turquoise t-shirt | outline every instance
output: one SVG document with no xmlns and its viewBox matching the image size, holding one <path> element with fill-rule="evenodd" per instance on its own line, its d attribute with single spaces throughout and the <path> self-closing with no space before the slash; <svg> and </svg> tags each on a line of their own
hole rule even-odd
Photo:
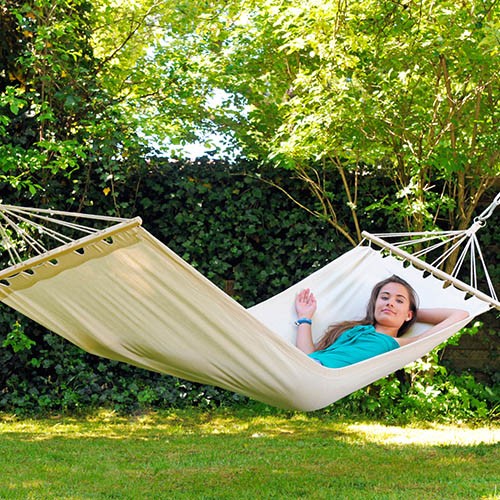
<svg viewBox="0 0 500 500">
<path fill-rule="evenodd" d="M 313 352 L 308 356 L 318 361 L 323 365 L 330 368 L 338 368 L 350 365 L 390 351 L 399 347 L 399 343 L 391 336 L 377 332 L 373 325 L 359 325 L 343 332 L 332 345 L 323 350 Z"/>
</svg>

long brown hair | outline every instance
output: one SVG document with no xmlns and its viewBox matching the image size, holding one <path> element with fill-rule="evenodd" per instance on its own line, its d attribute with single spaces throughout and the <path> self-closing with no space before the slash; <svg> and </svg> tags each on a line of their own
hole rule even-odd
<svg viewBox="0 0 500 500">
<path fill-rule="evenodd" d="M 353 320 L 336 323 L 328 327 L 325 333 L 316 346 L 316 351 L 325 349 L 335 342 L 340 335 L 345 331 L 359 325 L 375 325 L 375 304 L 381 289 L 386 285 L 390 283 L 397 283 L 402 285 L 408 290 L 410 305 L 410 309 L 413 313 L 412 317 L 409 321 L 405 321 L 398 331 L 397 336 L 399 337 L 407 331 L 416 320 L 416 315 L 418 307 L 418 297 L 411 285 L 397 275 L 392 276 L 376 284 L 372 290 L 369 302 L 368 303 L 365 317 L 360 320 Z"/>
</svg>

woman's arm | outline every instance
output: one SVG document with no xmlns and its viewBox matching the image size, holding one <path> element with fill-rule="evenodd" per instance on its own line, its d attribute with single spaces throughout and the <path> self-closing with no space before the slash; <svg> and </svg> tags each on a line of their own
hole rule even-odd
<svg viewBox="0 0 500 500">
<path fill-rule="evenodd" d="M 297 296 L 295 300 L 295 306 L 298 319 L 304 318 L 308 319 L 312 319 L 317 307 L 316 300 L 313 293 L 311 293 L 309 289 L 303 289 Z M 315 351 L 315 346 L 312 337 L 312 328 L 310 324 L 306 323 L 302 323 L 297 326 L 296 346 L 307 355 Z"/>
<path fill-rule="evenodd" d="M 430 309 L 419 309 L 417 312 L 417 321 L 434 325 L 424 332 L 414 337 L 406 338 L 398 338 L 396 339 L 400 346 L 405 345 L 425 337 L 427 337 L 435 333 L 440 330 L 465 319 L 469 316 L 469 312 L 458 309 L 436 308 Z"/>
</svg>

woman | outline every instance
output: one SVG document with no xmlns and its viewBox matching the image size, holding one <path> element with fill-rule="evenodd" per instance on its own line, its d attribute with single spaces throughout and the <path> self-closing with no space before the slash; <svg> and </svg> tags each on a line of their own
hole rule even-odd
<svg viewBox="0 0 500 500">
<path fill-rule="evenodd" d="M 334 368 L 350 365 L 397 348 L 434 333 L 467 317 L 468 313 L 462 310 L 441 308 L 431 309 L 418 309 L 418 298 L 412 287 L 402 279 L 394 275 L 374 285 L 364 318 L 359 321 L 347 321 L 330 326 L 316 346 L 312 339 L 312 319 L 317 308 L 316 299 L 309 289 L 302 290 L 296 297 L 295 306 L 298 317 L 296 324 L 298 327 L 296 344 L 299 349 L 324 366 Z M 399 338 L 417 320 L 421 322 L 433 324 L 426 332 L 412 338 Z"/>
</svg>

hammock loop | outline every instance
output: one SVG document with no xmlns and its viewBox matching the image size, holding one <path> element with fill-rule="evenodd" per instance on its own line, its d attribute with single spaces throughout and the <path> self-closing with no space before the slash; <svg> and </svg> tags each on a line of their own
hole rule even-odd
<svg viewBox="0 0 500 500">
<path fill-rule="evenodd" d="M 480 224 L 480 228 L 486 225 L 486 220 L 490 217 L 497 206 L 500 205 L 500 192 L 499 192 L 494 199 L 487 209 L 474 219 L 474 224 Z"/>
<path fill-rule="evenodd" d="M 473 225 L 468 229 L 466 233 L 468 237 L 470 237 L 478 231 L 478 230 L 486 225 L 486 221 L 475 218 L 474 221 Z"/>
</svg>

